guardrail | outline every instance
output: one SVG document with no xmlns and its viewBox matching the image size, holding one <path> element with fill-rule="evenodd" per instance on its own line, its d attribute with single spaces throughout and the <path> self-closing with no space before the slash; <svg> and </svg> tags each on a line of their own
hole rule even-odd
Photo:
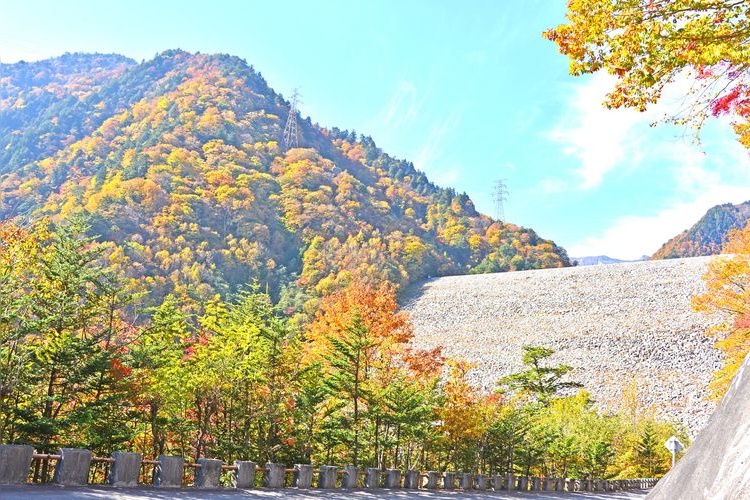
<svg viewBox="0 0 750 500">
<path fill-rule="evenodd" d="M 29 445 L 0 445 L 0 484 L 12 484 L 53 482 L 62 485 L 108 484 L 114 486 L 130 487 L 149 484 L 159 488 L 218 488 L 224 485 L 245 489 L 260 487 L 276 489 L 289 487 L 303 489 L 365 488 L 446 489 L 513 491 L 601 492 L 652 488 L 658 479 L 611 480 L 516 476 L 512 474 L 488 475 L 465 472 L 447 472 L 370 468 L 362 469 L 350 465 L 342 467 L 323 465 L 316 470 L 311 464 L 297 464 L 292 469 L 283 464 L 269 463 L 262 467 L 251 461 L 235 461 L 231 466 L 218 459 L 199 458 L 195 463 L 189 463 L 181 456 L 160 456 L 155 460 L 143 459 L 140 453 L 116 452 L 109 457 L 94 457 L 89 449 L 62 448 L 58 454 L 37 454 Z"/>
</svg>

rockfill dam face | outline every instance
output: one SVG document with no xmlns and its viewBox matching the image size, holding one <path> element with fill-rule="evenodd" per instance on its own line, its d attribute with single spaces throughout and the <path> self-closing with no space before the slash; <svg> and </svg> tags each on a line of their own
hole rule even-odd
<svg viewBox="0 0 750 500">
<path fill-rule="evenodd" d="M 443 346 L 446 355 L 466 359 L 478 365 L 471 375 L 472 382 L 486 390 L 494 390 L 498 378 L 523 369 L 521 358 L 523 345 L 540 345 L 556 350 L 550 362 L 574 367 L 570 378 L 582 383 L 602 410 L 620 411 L 637 400 L 638 410 L 680 423 L 694 436 L 706 423 L 716 404 L 707 399 L 712 373 L 721 366 L 722 354 L 712 346 L 716 340 L 705 335 L 708 329 L 722 321 L 721 317 L 711 317 L 691 310 L 691 298 L 705 289 L 702 279 L 711 257 L 692 258 L 494 274 L 456 276 L 432 279 L 412 287 L 404 296 L 404 308 L 410 313 L 415 332 L 414 346 L 424 348 Z"/>
</svg>

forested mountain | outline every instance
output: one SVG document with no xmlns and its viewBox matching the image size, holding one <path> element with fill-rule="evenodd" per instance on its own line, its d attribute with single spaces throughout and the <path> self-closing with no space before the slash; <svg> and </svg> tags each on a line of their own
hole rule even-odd
<svg viewBox="0 0 750 500">
<path fill-rule="evenodd" d="M 283 463 L 302 463 L 551 475 L 562 477 L 651 477 L 665 470 L 669 454 L 659 443 L 678 430 L 634 409 L 623 418 L 599 414 L 585 391 L 570 397 L 558 393 L 569 367 L 547 364 L 550 350 L 533 346 L 509 356 L 522 356 L 526 369 L 498 386 L 505 392 L 484 393 L 469 383 L 470 363 L 412 345 L 413 330 L 407 314 L 399 311 L 398 285 L 441 274 L 513 270 L 570 265 L 565 251 L 531 231 L 478 214 L 467 195 L 436 186 L 410 163 L 387 156 L 370 138 L 299 119 L 300 147 L 289 149 L 281 144 L 291 105 L 268 86 L 259 73 L 238 58 L 169 51 L 141 64 L 115 55 L 68 55 L 48 61 L 0 66 L 0 443 L 27 443 L 44 453 L 64 447 L 85 447 L 100 455 L 127 449 L 151 458 L 164 454 Z M 45 464 L 32 472 L 36 482 L 49 475 Z"/>
<path fill-rule="evenodd" d="M 652 260 L 659 259 L 714 255 L 721 253 L 722 247 L 727 240 L 728 235 L 731 230 L 744 228 L 750 218 L 750 201 L 736 205 L 729 203 L 715 206 L 708 210 L 704 216 L 694 225 L 668 241 L 651 257 Z"/>
<path fill-rule="evenodd" d="M 175 49 L 140 64 L 119 55 L 70 54 L 41 62 L 0 65 L 0 219 L 61 218 L 83 213 L 106 248 L 107 261 L 156 302 L 170 292 L 200 303 L 217 293 L 226 295 L 255 280 L 293 309 L 358 277 L 404 284 L 432 275 L 518 270 L 570 265 L 564 250 L 529 229 L 495 221 L 478 213 L 467 195 L 436 186 L 409 162 L 395 159 L 378 148 L 370 137 L 334 128 L 328 129 L 299 118 L 299 148 L 283 148 L 283 129 L 291 108 L 288 101 L 274 91 L 254 68 L 235 56 L 186 53 Z"/>
</svg>

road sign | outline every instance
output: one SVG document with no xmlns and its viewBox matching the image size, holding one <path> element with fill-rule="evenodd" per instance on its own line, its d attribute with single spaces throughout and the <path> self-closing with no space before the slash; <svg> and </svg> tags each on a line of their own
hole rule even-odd
<svg viewBox="0 0 750 500">
<path fill-rule="evenodd" d="M 675 453 L 682 451 L 684 448 L 684 446 L 679 440 L 676 436 L 671 436 L 664 444 L 665 446 L 670 452 Z"/>
<path fill-rule="evenodd" d="M 671 452 L 672 456 L 672 467 L 674 467 L 676 459 L 676 454 L 684 449 L 684 446 L 679 440 L 676 436 L 671 436 L 664 444 L 667 449 Z"/>
</svg>

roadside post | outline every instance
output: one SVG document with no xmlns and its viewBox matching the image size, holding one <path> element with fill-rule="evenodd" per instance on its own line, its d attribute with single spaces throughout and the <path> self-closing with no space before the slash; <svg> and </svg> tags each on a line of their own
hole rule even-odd
<svg viewBox="0 0 750 500">
<path fill-rule="evenodd" d="M 674 468 L 676 459 L 676 454 L 684 449 L 684 445 L 681 443 L 677 437 L 673 435 L 664 443 L 665 447 L 671 452 L 672 456 L 672 468 Z"/>
</svg>

